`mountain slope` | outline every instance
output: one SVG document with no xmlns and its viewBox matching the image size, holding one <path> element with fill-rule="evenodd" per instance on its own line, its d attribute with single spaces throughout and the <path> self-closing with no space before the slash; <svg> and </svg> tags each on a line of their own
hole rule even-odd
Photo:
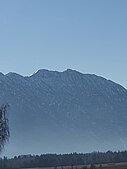
<svg viewBox="0 0 127 169">
<path fill-rule="evenodd" d="M 126 149 L 127 133 L 127 90 L 118 84 L 104 78 L 90 74 L 83 74 L 74 70 L 69 69 L 63 72 L 51 71 L 42 69 L 31 76 L 24 77 L 15 73 L 10 73 L 6 75 L 0 74 L 0 104 L 7 102 L 10 104 L 9 117 L 11 134 L 10 141 L 5 150 L 5 154 L 9 155 L 34 153 L 35 154 L 49 152 L 55 152 L 59 153 L 79 151 L 77 152 L 85 152 L 99 150 L 101 151 L 110 149 L 113 150 Z"/>
</svg>

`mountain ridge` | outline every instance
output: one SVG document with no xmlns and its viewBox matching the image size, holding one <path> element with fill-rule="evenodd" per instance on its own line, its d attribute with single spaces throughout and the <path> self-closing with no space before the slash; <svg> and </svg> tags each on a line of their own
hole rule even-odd
<svg viewBox="0 0 127 169">
<path fill-rule="evenodd" d="M 50 73 L 48 74 L 53 73 L 57 73 L 55 74 L 64 73 L 76 73 L 81 75 L 85 75 L 98 77 L 104 79 L 108 81 L 110 81 L 117 84 L 118 85 L 119 85 L 125 89 L 127 90 L 126 87 L 125 87 L 117 82 L 115 82 L 109 79 L 102 77 L 104 76 L 97 75 L 93 73 L 85 73 L 78 71 L 77 70 L 68 68 L 69 69 L 67 69 L 63 71 L 59 71 L 46 69 L 40 69 L 33 73 L 34 74 L 28 75 L 22 75 L 19 73 L 11 72 L 7 72 L 9 73 L 4 74 L 1 72 L 0 71 L 0 75 L 5 76 L 12 76 L 10 75 L 15 76 L 19 77 L 18 76 L 20 77 L 27 78 L 40 74 L 43 75 L 41 74 L 48 73 L 46 74 Z"/>
<path fill-rule="evenodd" d="M 126 126 L 127 122 L 127 90 L 120 85 L 104 78 L 93 74 L 84 74 L 74 70 L 68 69 L 62 72 L 55 71 L 51 71 L 44 69 L 42 69 L 30 76 L 22 76 L 16 73 L 10 73 L 0 76 L 0 104 L 7 101 L 10 105 L 9 117 L 11 134 L 10 141 L 5 150 L 5 154 L 18 154 L 33 153 L 54 152 L 61 153 L 78 151 L 76 152 L 97 151 L 122 149 L 126 148 L 127 134 Z M 42 147 L 42 150 L 39 148 Z"/>
</svg>

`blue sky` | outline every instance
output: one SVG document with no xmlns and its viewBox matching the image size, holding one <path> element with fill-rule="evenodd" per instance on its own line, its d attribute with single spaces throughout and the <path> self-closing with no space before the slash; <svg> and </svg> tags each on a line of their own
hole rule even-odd
<svg viewBox="0 0 127 169">
<path fill-rule="evenodd" d="M 127 0 L 10 0 L 0 0 L 0 71 L 4 73 L 15 72 L 25 75 L 29 75 L 41 68 L 62 71 L 68 68 L 74 69 L 86 73 L 94 73 L 105 77 L 121 84 L 127 88 L 126 72 L 127 73 Z"/>
</svg>

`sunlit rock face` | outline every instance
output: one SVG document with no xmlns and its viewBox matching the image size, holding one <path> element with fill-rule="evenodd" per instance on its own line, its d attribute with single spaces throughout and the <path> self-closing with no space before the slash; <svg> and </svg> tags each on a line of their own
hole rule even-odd
<svg viewBox="0 0 127 169">
<path fill-rule="evenodd" d="M 0 103 L 8 103 L 10 107 L 8 115 L 9 119 L 10 133 L 11 133 L 10 142 L 5 149 L 5 155 L 28 154 L 30 153 L 35 154 L 50 152 L 62 153 L 71 152 L 86 152 L 112 150 L 121 150 L 126 149 L 127 143 L 127 90 L 118 84 L 94 74 L 83 74 L 74 70 L 69 69 L 63 72 L 52 71 L 44 70 L 42 69 L 30 76 L 24 77 L 15 73 L 10 73 L 6 75 L 0 74 Z"/>
</svg>

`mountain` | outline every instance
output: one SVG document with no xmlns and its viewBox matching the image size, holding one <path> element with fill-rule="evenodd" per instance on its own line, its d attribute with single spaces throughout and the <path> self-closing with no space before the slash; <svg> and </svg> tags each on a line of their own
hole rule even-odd
<svg viewBox="0 0 127 169">
<path fill-rule="evenodd" d="M 83 74 L 74 70 L 68 69 L 63 72 L 51 71 L 42 69 L 30 76 L 26 76 L 24 77 L 16 73 L 0 74 L 0 104 L 9 103 L 10 106 L 8 114 L 11 137 L 10 135 L 10 141 L 5 147 L 4 155 L 12 156 L 19 154 L 38 154 L 50 152 L 51 153 L 84 152 L 98 151 L 115 150 L 123 150 L 127 148 L 127 90 L 122 86 L 104 78 L 93 74 Z"/>
</svg>

